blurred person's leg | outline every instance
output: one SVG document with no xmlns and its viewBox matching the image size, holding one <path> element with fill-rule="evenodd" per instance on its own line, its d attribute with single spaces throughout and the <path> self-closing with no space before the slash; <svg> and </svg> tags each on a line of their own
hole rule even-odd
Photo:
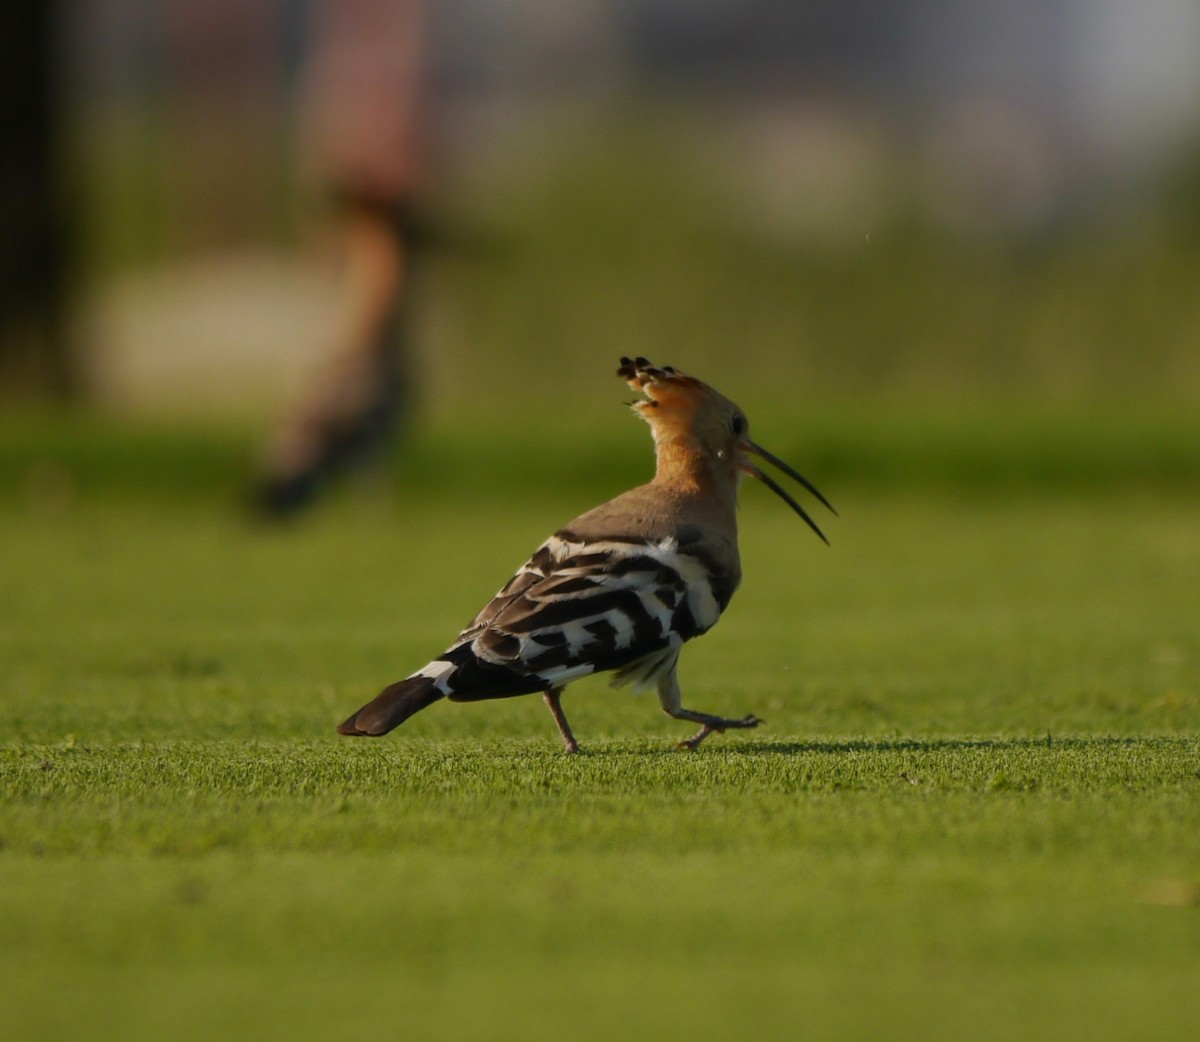
<svg viewBox="0 0 1200 1042">
<path fill-rule="evenodd" d="M 415 246 L 413 215 L 423 183 L 425 126 L 424 16 L 418 0 L 325 0 L 316 13 L 315 50 L 311 81 L 311 146 L 319 177 L 336 197 L 335 221 L 343 255 L 342 329 L 298 406 L 283 417 L 267 446 L 259 497 L 268 510 L 285 515 L 309 503 L 330 477 L 381 454 L 395 433 L 408 397 L 408 346 L 404 333 L 411 296 Z"/>
<path fill-rule="evenodd" d="M 261 481 L 261 502 L 272 513 L 287 514 L 308 504 L 329 478 L 381 454 L 398 428 L 408 396 L 408 350 L 404 335 L 413 252 L 403 217 L 372 204 L 346 199 L 338 204 L 341 215 L 337 218 L 344 270 L 342 332 L 311 379 L 302 400 L 285 413 L 268 442 Z"/>
</svg>

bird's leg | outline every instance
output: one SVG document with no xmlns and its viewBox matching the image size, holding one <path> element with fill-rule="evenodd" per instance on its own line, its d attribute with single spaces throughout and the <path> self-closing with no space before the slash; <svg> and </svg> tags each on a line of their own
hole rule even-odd
<svg viewBox="0 0 1200 1042">
<path fill-rule="evenodd" d="M 581 750 L 572 732 L 561 707 L 562 688 L 553 688 L 543 693 L 543 698 L 552 715 L 562 737 L 568 753 L 577 753 Z"/>
<path fill-rule="evenodd" d="M 691 737 L 678 743 L 679 748 L 695 750 L 708 735 L 715 732 L 722 733 L 727 729 L 743 729 L 756 727 L 764 721 L 752 714 L 742 718 L 726 718 L 687 709 L 682 706 L 680 691 L 674 668 L 660 680 L 658 687 L 658 696 L 663 710 L 674 719 L 686 720 L 702 724 L 701 730 Z"/>
</svg>

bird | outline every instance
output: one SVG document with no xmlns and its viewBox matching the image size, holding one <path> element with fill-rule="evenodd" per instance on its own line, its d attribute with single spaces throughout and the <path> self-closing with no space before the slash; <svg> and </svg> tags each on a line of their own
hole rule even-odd
<svg viewBox="0 0 1200 1042">
<path fill-rule="evenodd" d="M 643 357 L 622 357 L 616 374 L 640 395 L 629 407 L 650 426 L 657 454 L 654 478 L 582 514 L 545 540 L 442 654 L 406 678 L 391 684 L 337 728 L 345 736 L 381 736 L 437 701 L 467 702 L 541 693 L 569 754 L 581 750 L 561 706 L 563 688 L 580 677 L 611 671 L 613 686 L 630 685 L 635 691 L 655 688 L 661 708 L 672 718 L 701 725 L 699 731 L 677 745 L 693 751 L 712 733 L 755 728 L 764 722 L 756 714 L 729 718 L 685 708 L 677 675 L 681 645 L 713 628 L 741 582 L 736 516 L 738 485 L 743 474 L 759 480 L 778 496 L 828 545 L 825 535 L 804 508 L 751 458 L 763 459 L 800 484 L 836 516 L 836 511 L 810 481 L 751 439 L 745 411 L 705 383 L 671 366 L 657 367 Z"/>
</svg>

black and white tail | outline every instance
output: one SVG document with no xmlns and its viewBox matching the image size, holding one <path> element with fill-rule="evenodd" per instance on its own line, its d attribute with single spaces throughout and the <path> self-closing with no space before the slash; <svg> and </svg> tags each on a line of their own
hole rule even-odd
<svg viewBox="0 0 1200 1042">
<path fill-rule="evenodd" d="M 414 714 L 445 697 L 445 692 L 440 689 L 435 679 L 418 673 L 408 678 L 389 685 L 374 699 L 355 713 L 338 727 L 338 732 L 343 735 L 354 736 L 381 736 L 398 726 Z"/>
</svg>

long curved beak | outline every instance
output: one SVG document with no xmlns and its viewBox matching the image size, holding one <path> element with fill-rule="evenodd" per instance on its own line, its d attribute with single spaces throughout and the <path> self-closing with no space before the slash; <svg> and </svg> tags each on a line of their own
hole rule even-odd
<svg viewBox="0 0 1200 1042">
<path fill-rule="evenodd" d="M 742 472 L 760 481 L 789 505 L 828 546 L 828 539 L 810 516 L 790 494 L 760 468 L 746 460 L 742 460 L 739 465 Z M 837 517 L 837 512 L 815 486 L 790 466 L 768 451 L 748 439 L 743 439 L 739 446 L 743 452 L 756 456 L 772 464 L 805 488 Z"/>
</svg>

